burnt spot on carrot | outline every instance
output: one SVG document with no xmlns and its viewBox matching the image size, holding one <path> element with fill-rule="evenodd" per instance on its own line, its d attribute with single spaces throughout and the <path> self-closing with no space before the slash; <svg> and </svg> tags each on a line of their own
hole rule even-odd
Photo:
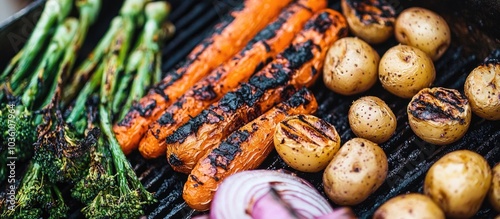
<svg viewBox="0 0 500 219">
<path fill-rule="evenodd" d="M 331 14 L 327 12 L 324 12 L 322 13 L 315 18 L 317 19 L 312 20 L 305 25 L 305 29 L 313 29 L 321 33 L 323 33 L 329 29 L 333 24 L 334 26 L 334 21 L 330 18 Z"/>
<path fill-rule="evenodd" d="M 224 141 L 208 155 L 210 162 L 213 167 L 220 167 L 223 169 L 227 170 L 228 166 L 238 153 L 241 152 L 240 145 L 243 142 L 247 140 L 251 133 L 245 130 L 241 131 L 239 130 L 234 132 Z"/>
<path fill-rule="evenodd" d="M 160 118 L 158 121 L 161 125 L 172 124 L 176 121 L 173 118 L 173 114 L 168 112 L 165 112 Z"/>
<path fill-rule="evenodd" d="M 289 67 L 293 70 L 297 69 L 307 62 L 314 58 L 314 54 L 312 52 L 314 48 L 316 46 L 313 42 L 312 40 L 309 40 L 304 43 L 294 46 L 288 48 L 280 55 L 284 58 L 290 62 Z"/>
<path fill-rule="evenodd" d="M 217 95 L 214 91 L 213 85 L 211 84 L 204 86 L 193 89 L 194 95 L 195 98 L 199 100 L 211 100 L 216 98 L 217 96 Z"/>
<path fill-rule="evenodd" d="M 299 90 L 296 94 L 292 96 L 286 101 L 285 100 L 285 104 L 291 107 L 297 107 L 301 105 L 308 105 L 310 102 L 310 100 L 306 98 L 310 92 L 308 89 L 304 88 L 300 90 Z"/>
<path fill-rule="evenodd" d="M 138 112 L 140 116 L 145 117 L 151 116 L 150 115 L 152 111 L 156 106 L 156 102 L 157 101 L 153 100 L 148 104 L 147 103 L 144 107 L 143 105 L 139 103 L 132 105 L 132 106 L 130 110 L 132 111 L 136 111 Z"/>
<path fill-rule="evenodd" d="M 199 185 L 204 185 L 204 183 L 199 180 L 196 176 L 192 175 L 190 176 L 193 181 Z"/>
<path fill-rule="evenodd" d="M 173 166 L 179 166 L 183 164 L 183 162 L 174 154 L 173 154 L 169 156 L 168 159 L 168 163 Z"/>
</svg>

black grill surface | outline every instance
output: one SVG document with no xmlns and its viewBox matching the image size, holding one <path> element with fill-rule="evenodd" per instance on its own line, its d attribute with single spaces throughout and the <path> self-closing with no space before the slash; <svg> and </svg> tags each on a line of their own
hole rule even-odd
<svg viewBox="0 0 500 219">
<path fill-rule="evenodd" d="M 409 100 L 399 98 L 385 91 L 378 82 L 372 89 L 359 95 L 347 97 L 330 92 L 319 79 L 312 89 L 316 95 L 319 105 L 317 115 L 335 126 L 343 142 L 355 137 L 348 124 L 347 115 L 351 103 L 361 96 L 370 95 L 378 96 L 386 101 L 397 117 L 398 126 L 395 134 L 389 141 L 380 145 L 386 153 L 389 161 L 389 173 L 385 183 L 363 203 L 352 208 L 360 218 L 369 218 L 380 205 L 392 197 L 409 192 L 421 192 L 425 175 L 430 166 L 445 154 L 458 149 L 467 149 L 475 151 L 485 156 L 491 166 L 500 161 L 500 122 L 486 121 L 474 115 L 468 132 L 460 141 L 442 148 L 424 142 L 414 135 L 408 124 L 406 109 Z M 235 6 L 242 0 L 207 0 L 203 1 L 189 0 L 170 0 L 173 10 L 169 19 L 176 25 L 176 33 L 163 49 L 164 58 L 163 71 L 167 72 L 183 59 L 207 34 L 210 30 L 230 8 Z M 187 176 L 173 171 L 163 157 L 153 160 L 144 160 L 139 153 L 135 152 L 128 157 L 136 172 L 147 189 L 154 193 L 158 202 L 146 208 L 147 218 L 189 218 L 200 213 L 189 208 L 182 199 L 182 188 Z M 437 78 L 433 85 L 459 89 L 463 93 L 463 85 L 468 73 L 484 59 L 477 54 L 465 52 L 464 45 L 455 44 L 455 39 L 460 37 L 455 34 L 452 45 L 443 57 L 436 62 Z M 89 52 L 106 30 L 110 20 L 116 15 L 121 4 L 113 1 L 105 1 L 99 24 L 94 25 L 80 57 Z M 275 169 L 286 169 L 308 180 L 325 196 L 322 187 L 322 173 L 300 173 L 288 167 L 274 151 L 260 168 Z M 0 47 L 5 51 L 0 57 L 0 67 L 4 67 L 16 49 L 8 44 L 6 37 L 12 30 L 12 22 L 8 27 L 0 27 Z M 493 218 L 496 214 L 486 200 L 475 218 Z M 83 216 L 78 212 L 82 206 L 78 203 L 72 201 L 70 218 L 79 218 Z M 393 39 L 386 43 L 375 47 L 381 56 L 385 50 L 397 43 Z M 339 10 L 339 1 L 329 1 L 329 7 Z M 14 24 L 23 25 L 19 18 Z M 34 11 L 40 10 L 42 4 L 38 3 L 38 7 Z"/>
</svg>

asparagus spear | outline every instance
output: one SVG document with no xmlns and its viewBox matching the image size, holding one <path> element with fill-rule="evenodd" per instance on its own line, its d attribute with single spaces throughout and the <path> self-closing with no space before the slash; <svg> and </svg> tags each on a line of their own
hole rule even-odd
<svg viewBox="0 0 500 219">
<path fill-rule="evenodd" d="M 144 95 L 146 88 L 160 80 L 161 74 L 161 70 L 160 66 L 161 60 L 161 56 L 160 45 L 167 34 L 162 30 L 162 26 L 165 21 L 170 10 L 170 5 L 165 2 L 154 2 L 147 5 L 145 10 L 146 22 L 134 50 L 130 55 L 128 59 L 128 64 L 125 71 L 118 89 L 115 93 L 113 103 L 113 113 L 117 114 L 121 111 L 120 115 L 118 119 L 121 120 L 132 104 Z M 127 92 L 129 86 L 131 91 Z M 132 85 L 130 87 L 130 81 L 132 81 Z"/>
<path fill-rule="evenodd" d="M 48 0 L 45 5 L 45 7 L 39 20 L 36 25 L 32 35 L 30 36 L 23 49 L 19 59 L 14 58 L 14 59 L 4 71 L 0 77 L 0 82 L 3 82 L 7 76 L 11 75 L 11 81 L 10 81 L 12 89 L 15 90 L 20 86 L 22 79 L 26 78 L 29 73 L 30 66 L 32 66 L 38 54 L 40 54 L 43 48 L 43 45 L 46 45 L 50 35 L 51 29 L 63 22 L 70 12 L 72 7 L 72 0 Z"/>
</svg>

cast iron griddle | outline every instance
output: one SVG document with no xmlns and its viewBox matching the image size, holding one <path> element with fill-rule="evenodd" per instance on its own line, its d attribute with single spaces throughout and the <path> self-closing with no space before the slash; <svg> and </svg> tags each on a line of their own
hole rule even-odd
<svg viewBox="0 0 500 219">
<path fill-rule="evenodd" d="M 379 83 L 363 94 L 349 97 L 339 95 L 329 91 L 319 79 L 312 89 L 316 95 L 319 105 L 317 115 L 335 126 L 343 142 L 355 137 L 349 127 L 347 113 L 351 103 L 361 96 L 372 95 L 382 98 L 391 108 L 397 117 L 398 124 L 396 132 L 388 142 L 380 145 L 386 153 L 389 161 L 389 173 L 385 183 L 363 203 L 352 208 L 360 218 L 369 218 L 380 205 L 393 196 L 410 192 L 421 192 L 425 173 L 433 163 L 445 154 L 458 149 L 467 149 L 475 151 L 485 156 L 491 166 L 500 161 L 500 122 L 486 121 L 474 115 L 468 132 L 460 141 L 442 148 L 424 142 L 414 135 L 407 122 L 406 107 L 409 100 L 399 98 L 385 91 Z M 493 28 L 500 18 L 499 6 L 487 1 L 472 0 L 455 3 L 450 7 L 442 7 L 450 1 L 443 1 L 439 4 L 428 1 L 413 1 L 401 3 L 397 0 L 388 0 L 396 6 L 399 11 L 412 4 L 423 5 L 441 13 L 447 20 L 453 32 L 452 45 L 443 57 L 435 63 L 437 76 L 433 86 L 440 86 L 459 89 L 462 93 L 465 79 L 470 71 L 474 68 L 495 48 L 499 48 L 499 30 Z M 200 42 L 229 9 L 241 3 L 241 0 L 170 0 L 173 10 L 169 18 L 176 26 L 176 34 L 163 48 L 163 71 L 167 72 L 184 59 L 194 46 Z M 129 158 L 136 172 L 148 190 L 155 193 L 158 202 L 146 208 L 147 218 L 189 218 L 200 213 L 190 209 L 182 200 L 182 188 L 187 176 L 173 171 L 163 157 L 153 160 L 145 160 L 135 151 Z M 26 38 L 26 29 L 31 30 L 44 2 L 40 0 L 32 4 L 26 11 L 0 27 L 0 68 L 2 69 L 22 44 L 11 42 L 14 35 Z M 103 1 L 103 9 L 98 22 L 91 29 L 80 59 L 89 53 L 106 30 L 110 21 L 117 13 L 122 1 Z M 276 153 L 272 153 L 261 167 L 269 169 L 287 169 L 308 180 L 323 194 L 321 173 L 311 174 L 297 172 L 286 166 Z M 486 200 L 476 218 L 493 218 L 496 214 Z M 71 208 L 69 218 L 81 218 L 79 211 L 82 205 L 76 201 L 68 202 Z M 389 42 L 375 46 L 380 55 L 390 47 L 398 43 L 392 38 Z M 339 0 L 329 0 L 329 7 L 339 10 Z M 489 14 L 474 14 L 477 7 L 484 7 L 488 5 L 486 10 Z M 64 193 L 69 194 L 67 187 Z"/>
</svg>

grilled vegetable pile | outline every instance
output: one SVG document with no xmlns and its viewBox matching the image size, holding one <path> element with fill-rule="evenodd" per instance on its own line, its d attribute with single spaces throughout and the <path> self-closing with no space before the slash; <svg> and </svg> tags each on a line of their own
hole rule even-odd
<svg viewBox="0 0 500 219">
<path fill-rule="evenodd" d="M 86 218 L 107 218 L 111 217 L 134 218 L 144 214 L 143 207 L 155 201 L 152 194 L 143 187 L 122 151 L 112 130 L 112 122 L 120 117 L 123 109 L 130 108 L 133 102 L 145 94 L 146 87 L 160 81 L 161 46 L 173 29 L 165 21 L 170 10 L 168 4 L 162 1 L 149 3 L 145 0 L 125 0 L 119 15 L 113 21 L 108 31 L 91 54 L 73 71 L 78 52 L 82 46 L 91 25 L 95 22 L 100 11 L 101 0 L 82 0 L 76 1 L 48 0 L 36 28 L 24 47 L 11 61 L 1 76 L 2 100 L 1 123 L 12 128 L 1 135 L 2 145 L 14 145 L 2 149 L 2 168 L 7 167 L 8 159 L 15 156 L 29 164 L 21 181 L 17 184 L 14 179 L 8 181 L 15 196 L 3 197 L 1 212 L 2 218 L 66 218 L 68 209 L 67 201 L 60 189 L 70 187 L 72 197 L 86 205 L 81 211 Z M 69 14 L 74 4 L 78 10 L 77 18 Z M 6 176 L 5 169 L 1 169 L 3 182 Z"/>
</svg>

